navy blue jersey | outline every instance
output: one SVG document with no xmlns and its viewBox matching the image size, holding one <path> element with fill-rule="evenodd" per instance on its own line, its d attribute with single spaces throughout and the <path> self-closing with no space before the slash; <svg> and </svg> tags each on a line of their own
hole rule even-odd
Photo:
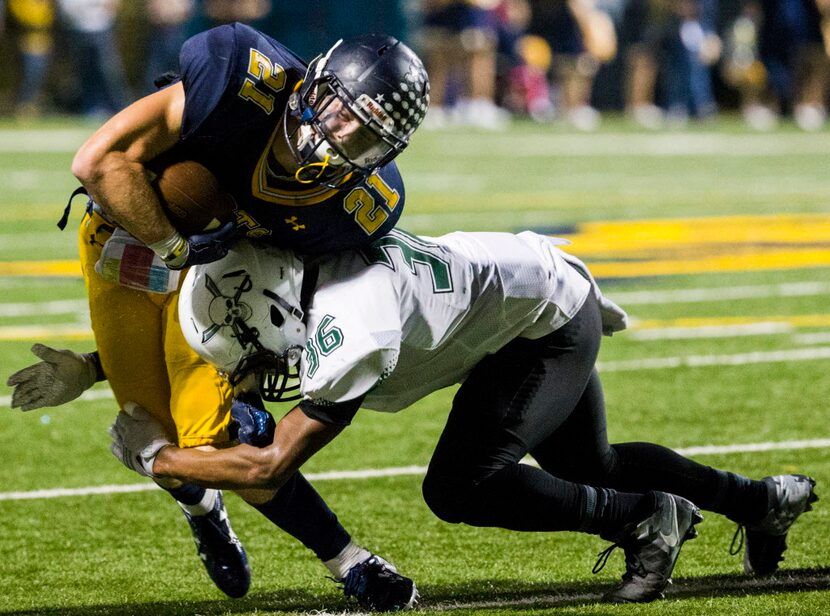
<svg viewBox="0 0 830 616">
<path fill-rule="evenodd" d="M 215 28 L 194 36 L 184 44 L 180 57 L 180 70 L 186 97 L 180 146 L 186 158 L 197 160 L 211 170 L 238 202 L 237 224 L 252 237 L 306 254 L 316 254 L 361 246 L 386 233 L 394 227 L 404 207 L 404 187 L 396 165 L 391 162 L 357 186 L 340 191 L 318 186 L 310 187 L 279 179 L 269 171 L 268 155 L 274 138 L 283 133 L 282 117 L 290 95 L 305 73 L 307 65 L 292 52 L 273 39 L 247 26 L 238 23 Z"/>
</svg>

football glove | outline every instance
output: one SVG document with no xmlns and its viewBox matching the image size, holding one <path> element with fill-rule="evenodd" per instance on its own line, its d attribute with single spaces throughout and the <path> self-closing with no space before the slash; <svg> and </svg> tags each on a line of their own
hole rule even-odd
<svg viewBox="0 0 830 616">
<path fill-rule="evenodd" d="M 11 404 L 11 408 L 19 408 L 24 412 L 46 407 L 58 406 L 76 399 L 96 382 L 98 370 L 92 354 L 81 354 L 65 349 L 56 349 L 37 343 L 31 347 L 32 353 L 43 360 L 20 370 L 8 378 L 7 385 L 14 387 Z"/>
<path fill-rule="evenodd" d="M 233 399 L 231 413 L 233 420 L 229 426 L 232 439 L 237 439 L 241 443 L 250 445 L 260 448 L 270 445 L 273 441 L 276 424 L 272 414 L 262 408 L 263 404 L 258 395 L 243 394 Z"/>
<path fill-rule="evenodd" d="M 214 231 L 196 234 L 186 238 L 177 233 L 174 237 L 177 241 L 177 246 L 167 246 L 170 240 L 151 245 L 152 249 L 161 257 L 169 269 L 176 270 L 195 265 L 214 262 L 224 257 L 227 253 L 232 242 L 238 234 L 236 224 L 232 221 L 226 223 Z"/>
<path fill-rule="evenodd" d="M 154 477 L 153 466 L 157 455 L 162 448 L 173 443 L 168 437 L 164 427 L 143 408 L 132 402 L 127 402 L 109 430 L 112 441 L 110 449 L 113 455 L 129 469 L 148 477 Z"/>
</svg>

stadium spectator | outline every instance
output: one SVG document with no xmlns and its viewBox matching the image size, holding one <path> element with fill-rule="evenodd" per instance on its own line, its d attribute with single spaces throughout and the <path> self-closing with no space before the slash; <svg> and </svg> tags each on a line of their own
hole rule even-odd
<svg viewBox="0 0 830 616">
<path fill-rule="evenodd" d="M 115 26 L 121 0 L 57 0 L 69 58 L 78 83 L 80 98 L 80 109 L 83 114 L 91 116 L 111 115 L 124 108 L 132 99 L 126 78 L 116 35 Z"/>
<path fill-rule="evenodd" d="M 526 34 L 531 18 L 531 10 L 528 0 L 502 0 L 496 9 L 499 42 L 498 46 L 499 60 L 498 78 L 500 103 L 514 114 L 527 115 L 539 122 L 549 121 L 554 116 L 554 109 L 549 82 L 547 76 L 551 68 L 552 56 L 549 44 L 541 36 Z"/>
<path fill-rule="evenodd" d="M 457 124 L 489 129 L 504 129 L 510 114 L 496 105 L 497 31 L 497 20 L 494 10 L 498 0 L 423 0 L 423 26 L 420 36 L 426 64 L 432 83 L 432 100 L 427 125 L 435 127 Z"/>
<path fill-rule="evenodd" d="M 822 31 L 822 12 L 829 8 L 826 0 L 761 0 L 762 18 L 759 36 L 759 48 L 779 110 L 783 113 L 792 113 L 797 125 L 804 130 L 810 131 L 819 130 L 825 123 L 827 114 L 826 101 L 830 67 L 825 36 L 830 36 L 830 31 Z"/>
<path fill-rule="evenodd" d="M 726 32 L 722 70 L 725 83 L 737 90 L 740 100 L 740 110 L 747 125 L 756 130 L 765 131 L 773 129 L 778 123 L 778 107 L 769 88 L 767 72 L 759 56 L 758 33 L 760 24 L 763 18 L 760 3 L 755 0 L 747 0 L 742 5 L 740 13 L 728 27 Z"/>
<path fill-rule="evenodd" d="M 177 323 L 178 269 L 223 257 L 233 236 L 245 234 L 312 255 L 363 245 L 393 228 L 405 204 L 405 189 L 394 161 L 424 117 L 429 100 L 429 82 L 420 59 L 395 38 L 376 34 L 338 42 L 309 67 L 280 43 L 246 25 L 235 23 L 199 34 L 186 41 L 180 56 L 181 80 L 136 102 L 105 124 L 78 150 L 71 169 L 92 196 L 78 236 L 99 360 L 63 354 L 68 365 L 82 364 L 75 373 L 91 378 L 105 372 L 119 405 L 137 402 L 163 422 L 183 447 L 220 446 L 230 440 L 231 384 L 189 348 Z M 287 490 L 248 492 L 241 496 L 273 523 L 299 539 L 325 562 L 338 582 L 366 608 L 400 609 L 414 603 L 415 585 L 382 560 L 356 545 L 313 489 L 298 473 Z M 171 223 L 150 183 L 155 172 L 173 159 L 201 161 L 235 199 L 234 220 L 213 231 L 184 237 Z M 163 485 L 182 506 L 211 579 L 229 596 L 246 594 L 250 580 L 246 554 L 230 528 L 221 495 L 191 483 Z M 36 379 L 50 369 L 47 361 L 15 376 L 13 405 L 27 409 L 64 402 L 79 393 L 77 383 L 70 389 L 57 375 Z"/>
<path fill-rule="evenodd" d="M 213 26 L 238 22 L 254 24 L 268 16 L 272 9 L 272 0 L 203 0 L 203 12 Z"/>
<path fill-rule="evenodd" d="M 656 102 L 656 91 L 661 55 L 660 50 L 667 35 L 667 26 L 670 16 L 666 2 L 659 0 L 629 0 L 623 13 L 620 28 L 620 39 L 624 55 L 624 69 L 625 113 L 636 123 L 646 128 L 655 129 L 662 127 L 664 120 L 664 112 Z"/>
<path fill-rule="evenodd" d="M 745 572 L 768 575 L 778 568 L 790 526 L 815 500 L 812 478 L 787 474 L 758 481 L 696 463 L 665 447 L 642 442 L 608 445 L 603 391 L 595 365 L 601 337 L 626 328 L 627 315 L 603 295 L 583 263 L 558 249 L 554 239 L 533 233 L 454 233 L 438 238 L 421 238 L 394 230 L 364 250 L 340 252 L 307 266 L 288 251 L 266 251 L 242 242 L 224 260 L 190 269 L 179 304 L 186 339 L 204 358 L 239 378 L 264 369 L 272 395 L 285 390 L 281 379 L 298 378 L 301 401 L 277 423 L 272 444 L 260 450 L 242 445 L 212 452 L 177 448 L 150 414 L 137 408 L 120 413 L 112 430 L 113 452 L 127 467 L 150 476 L 176 477 L 228 487 L 280 487 L 302 464 L 344 430 L 361 407 L 396 413 L 438 389 L 461 382 L 423 482 L 423 496 L 434 513 L 445 522 L 537 532 L 578 531 L 596 534 L 614 543 L 600 556 L 594 571 L 601 569 L 615 546 L 625 550 L 626 571 L 620 584 L 603 597 L 610 602 L 646 602 L 662 597 L 684 541 L 694 537 L 700 507 L 721 513 L 746 528 Z M 520 462 L 530 453 L 540 468 Z M 243 275 L 248 283 L 241 293 L 239 280 Z"/>
<path fill-rule="evenodd" d="M 710 67 L 720 58 L 721 42 L 716 32 L 717 0 L 673 0 L 670 32 L 665 48 L 665 78 L 668 119 L 674 124 L 683 124 L 690 116 L 700 119 L 713 118 L 717 111 L 712 85 Z"/>
<path fill-rule="evenodd" d="M 39 115 L 43 104 L 42 98 L 53 47 L 54 8 L 52 0 L 8 0 L 6 7 L 0 2 L 0 34 L 3 30 L 3 19 L 7 8 L 9 19 L 6 25 L 15 40 L 20 67 L 17 90 L 15 98 L 15 112 L 21 119 Z"/>
<path fill-rule="evenodd" d="M 145 92 L 151 92 L 156 89 L 155 80 L 164 73 L 178 70 L 178 54 L 187 36 L 187 26 L 194 13 L 195 7 L 195 0 L 147 0 L 147 13 L 149 28 L 149 41 L 146 65 Z"/>
<path fill-rule="evenodd" d="M 588 131 L 596 129 L 600 122 L 600 113 L 590 105 L 593 82 L 601 63 L 609 61 L 615 56 L 617 41 L 613 24 L 608 15 L 598 9 L 593 0 L 557 0 L 553 2 L 546 0 L 531 0 L 532 19 L 529 32 L 545 39 L 552 49 L 553 78 L 557 86 L 560 111 L 565 120 L 578 129 Z"/>
</svg>

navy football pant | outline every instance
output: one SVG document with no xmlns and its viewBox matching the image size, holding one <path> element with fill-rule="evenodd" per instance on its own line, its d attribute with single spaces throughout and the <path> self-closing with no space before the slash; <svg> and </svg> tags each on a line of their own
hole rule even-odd
<svg viewBox="0 0 830 616">
<path fill-rule="evenodd" d="M 766 513 L 767 490 L 764 484 L 693 462 L 666 448 L 648 443 L 608 444 L 604 400 L 595 364 L 601 337 L 601 318 L 596 300 L 591 295 L 576 316 L 562 328 L 538 340 L 516 339 L 477 365 L 456 394 L 448 421 L 433 455 L 423 485 L 424 499 L 436 515 L 445 521 L 529 531 L 579 530 L 611 536 L 625 523 L 639 516 L 641 495 L 652 490 L 671 492 L 689 499 L 702 508 L 719 512 L 741 522 L 753 521 Z M 529 452 L 542 468 L 518 463 Z"/>
</svg>

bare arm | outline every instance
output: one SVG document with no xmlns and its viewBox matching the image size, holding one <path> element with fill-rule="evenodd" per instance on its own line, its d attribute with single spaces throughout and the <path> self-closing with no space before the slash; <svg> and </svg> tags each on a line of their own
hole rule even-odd
<svg viewBox="0 0 830 616">
<path fill-rule="evenodd" d="M 209 487 L 230 489 L 249 488 L 266 488 L 277 489 L 315 453 L 332 440 L 342 431 L 343 427 L 326 424 L 308 417 L 297 406 L 277 423 L 273 444 L 261 449 L 246 445 L 240 445 L 221 450 L 208 451 L 167 446 L 160 450 L 153 466 L 153 474 L 157 477 L 171 477 Z"/>
<path fill-rule="evenodd" d="M 167 239 L 177 233 L 163 212 L 157 197 L 150 185 L 144 164 L 175 145 L 180 137 L 185 98 L 183 86 L 178 83 L 138 100 L 114 116 L 92 135 L 76 154 L 72 164 L 72 172 L 87 189 L 95 201 L 125 229 L 148 246 Z"/>
</svg>

